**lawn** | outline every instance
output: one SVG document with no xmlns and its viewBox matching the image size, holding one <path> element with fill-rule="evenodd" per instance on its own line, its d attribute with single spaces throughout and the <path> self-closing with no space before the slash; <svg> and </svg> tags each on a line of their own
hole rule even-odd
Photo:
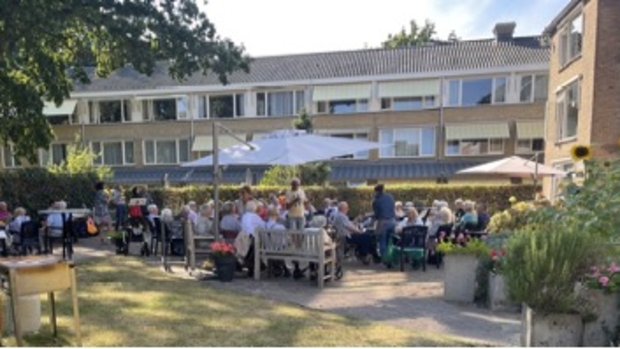
<svg viewBox="0 0 620 349">
<path fill-rule="evenodd" d="M 416 333 L 403 329 L 266 300 L 258 297 L 214 290 L 208 283 L 181 279 L 168 275 L 138 259 L 121 257 L 97 259 L 78 265 L 78 283 L 83 341 L 84 346 L 123 346 L 127 347 L 176 346 L 277 346 L 371 346 L 375 347 L 392 346 L 466 346 L 471 344 L 439 334 Z M 60 339 L 56 340 L 49 335 L 47 302 L 42 302 L 44 327 L 41 334 L 26 337 L 26 344 L 30 346 L 63 346 L 72 344 L 71 310 L 67 295 L 62 295 L 60 299 L 59 316 Z M 15 344 L 11 339 L 6 344 Z"/>
</svg>

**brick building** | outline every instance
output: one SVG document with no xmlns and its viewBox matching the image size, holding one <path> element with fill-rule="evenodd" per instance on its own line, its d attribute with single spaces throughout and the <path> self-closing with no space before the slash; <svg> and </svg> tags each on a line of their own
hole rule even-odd
<svg viewBox="0 0 620 349">
<path fill-rule="evenodd" d="M 41 150 L 40 165 L 64 160 L 67 145 L 79 134 L 101 156 L 96 162 L 114 167 L 116 181 L 138 183 L 159 182 L 167 173 L 170 183 L 210 181 L 210 169 L 189 169 L 179 167 L 180 163 L 208 154 L 211 149 L 211 123 L 217 120 L 243 138 L 251 140 L 276 129 L 290 128 L 292 120 L 303 109 L 310 111 L 317 132 L 333 136 L 366 139 L 392 145 L 380 151 L 356 154 L 333 161 L 330 181 L 351 184 L 372 181 L 434 180 L 442 174 L 455 181 L 454 173 L 461 169 L 514 154 L 530 157 L 543 149 L 545 103 L 548 95 L 549 49 L 539 37 L 513 37 L 515 23 L 496 24 L 493 37 L 483 40 L 452 42 L 434 42 L 423 46 L 397 49 L 374 49 L 255 58 L 250 73 L 237 72 L 230 76 L 230 85 L 222 86 L 215 76 L 196 75 L 181 83 L 168 78 L 166 64 L 160 64 L 151 77 L 141 75 L 129 68 L 120 69 L 105 79 L 93 78 L 91 85 L 77 85 L 70 98 L 59 107 L 50 105 L 45 108 L 57 138 L 48 151 Z M 246 168 L 229 168 L 224 171 L 224 181 L 239 182 L 245 180 Z M 20 166 L 8 146 L 3 152 L 2 166 L 7 169 Z M 223 138 L 220 146 L 233 145 L 234 139 Z M 256 178 L 265 168 L 253 168 Z"/>
<path fill-rule="evenodd" d="M 620 23 L 618 19 L 620 15 L 620 2 L 613 0 L 572 0 L 559 14 L 546 29 L 544 34 L 550 44 L 551 50 L 549 78 L 549 92 L 545 136 L 546 142 L 545 155 L 547 164 L 570 172 L 579 172 L 570 157 L 570 148 L 576 144 L 592 145 L 595 157 L 605 157 L 618 151 L 620 136 L 620 45 Z M 557 180 L 547 179 L 545 183 L 545 192 L 553 198 L 557 193 Z"/>
</svg>

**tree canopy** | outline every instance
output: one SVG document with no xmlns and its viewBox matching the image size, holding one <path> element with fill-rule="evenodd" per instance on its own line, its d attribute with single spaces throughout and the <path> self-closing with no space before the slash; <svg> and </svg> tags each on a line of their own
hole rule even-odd
<svg viewBox="0 0 620 349">
<path fill-rule="evenodd" d="M 409 34 L 404 27 L 398 34 L 389 34 L 387 40 L 382 43 L 382 47 L 387 48 L 392 48 L 416 46 L 422 44 L 429 42 L 433 39 L 436 34 L 436 28 L 434 23 L 429 20 L 426 20 L 424 26 L 419 26 L 415 20 L 411 20 Z"/>
<path fill-rule="evenodd" d="M 217 36 L 214 25 L 198 7 L 195 0 L 22 0 L 4 2 L 0 11 L 0 115 L 2 122 L 0 138 L 15 145 L 16 156 L 35 161 L 37 148 L 47 148 L 54 136 L 42 112 L 45 99 L 58 105 L 68 96 L 75 82 L 87 83 L 89 79 L 86 67 L 95 67 L 96 76 L 104 77 L 119 68 L 129 64 L 140 73 L 151 74 L 158 61 L 170 61 L 169 73 L 174 79 L 183 80 L 195 72 L 216 74 L 222 83 L 227 83 L 227 76 L 237 69 L 249 70 L 249 59 L 244 53 L 244 49 L 231 41 Z"/>
</svg>

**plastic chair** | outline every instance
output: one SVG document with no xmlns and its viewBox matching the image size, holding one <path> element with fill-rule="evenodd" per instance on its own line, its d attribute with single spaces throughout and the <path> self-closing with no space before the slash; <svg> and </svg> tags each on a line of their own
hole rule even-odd
<svg viewBox="0 0 620 349">
<path fill-rule="evenodd" d="M 33 252 L 33 248 L 37 248 L 37 251 L 41 251 L 41 247 L 39 241 L 39 223 L 33 219 L 32 221 L 22 222 L 20 230 L 20 242 L 19 244 L 20 254 L 25 256 L 26 255 Z"/>
<path fill-rule="evenodd" d="M 401 272 L 404 271 L 404 260 L 406 255 L 411 261 L 412 265 L 416 262 L 420 262 L 422 266 L 422 270 L 426 272 L 427 241 L 428 231 L 428 227 L 424 226 L 407 226 L 409 227 L 404 227 L 401 233 L 394 236 L 397 241 L 398 247 L 395 251 L 399 259 Z"/>
</svg>

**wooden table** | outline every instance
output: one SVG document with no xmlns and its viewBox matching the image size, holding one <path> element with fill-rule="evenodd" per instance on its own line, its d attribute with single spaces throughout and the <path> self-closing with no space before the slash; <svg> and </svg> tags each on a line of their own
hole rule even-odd
<svg viewBox="0 0 620 349">
<path fill-rule="evenodd" d="M 74 329 L 78 346 L 81 346 L 81 336 L 75 270 L 73 264 L 51 256 L 29 256 L 23 257 L 0 259 L 0 273 L 6 277 L 9 283 L 8 292 L 11 297 L 11 308 L 14 324 L 14 333 L 18 347 L 23 345 L 20 321 L 19 297 L 29 296 L 47 293 L 51 309 L 50 320 L 54 336 L 57 336 L 56 309 L 54 292 L 71 290 L 71 294 L 74 320 Z M 3 301 L 0 297 L 0 333 L 4 333 L 4 322 Z"/>
</svg>

